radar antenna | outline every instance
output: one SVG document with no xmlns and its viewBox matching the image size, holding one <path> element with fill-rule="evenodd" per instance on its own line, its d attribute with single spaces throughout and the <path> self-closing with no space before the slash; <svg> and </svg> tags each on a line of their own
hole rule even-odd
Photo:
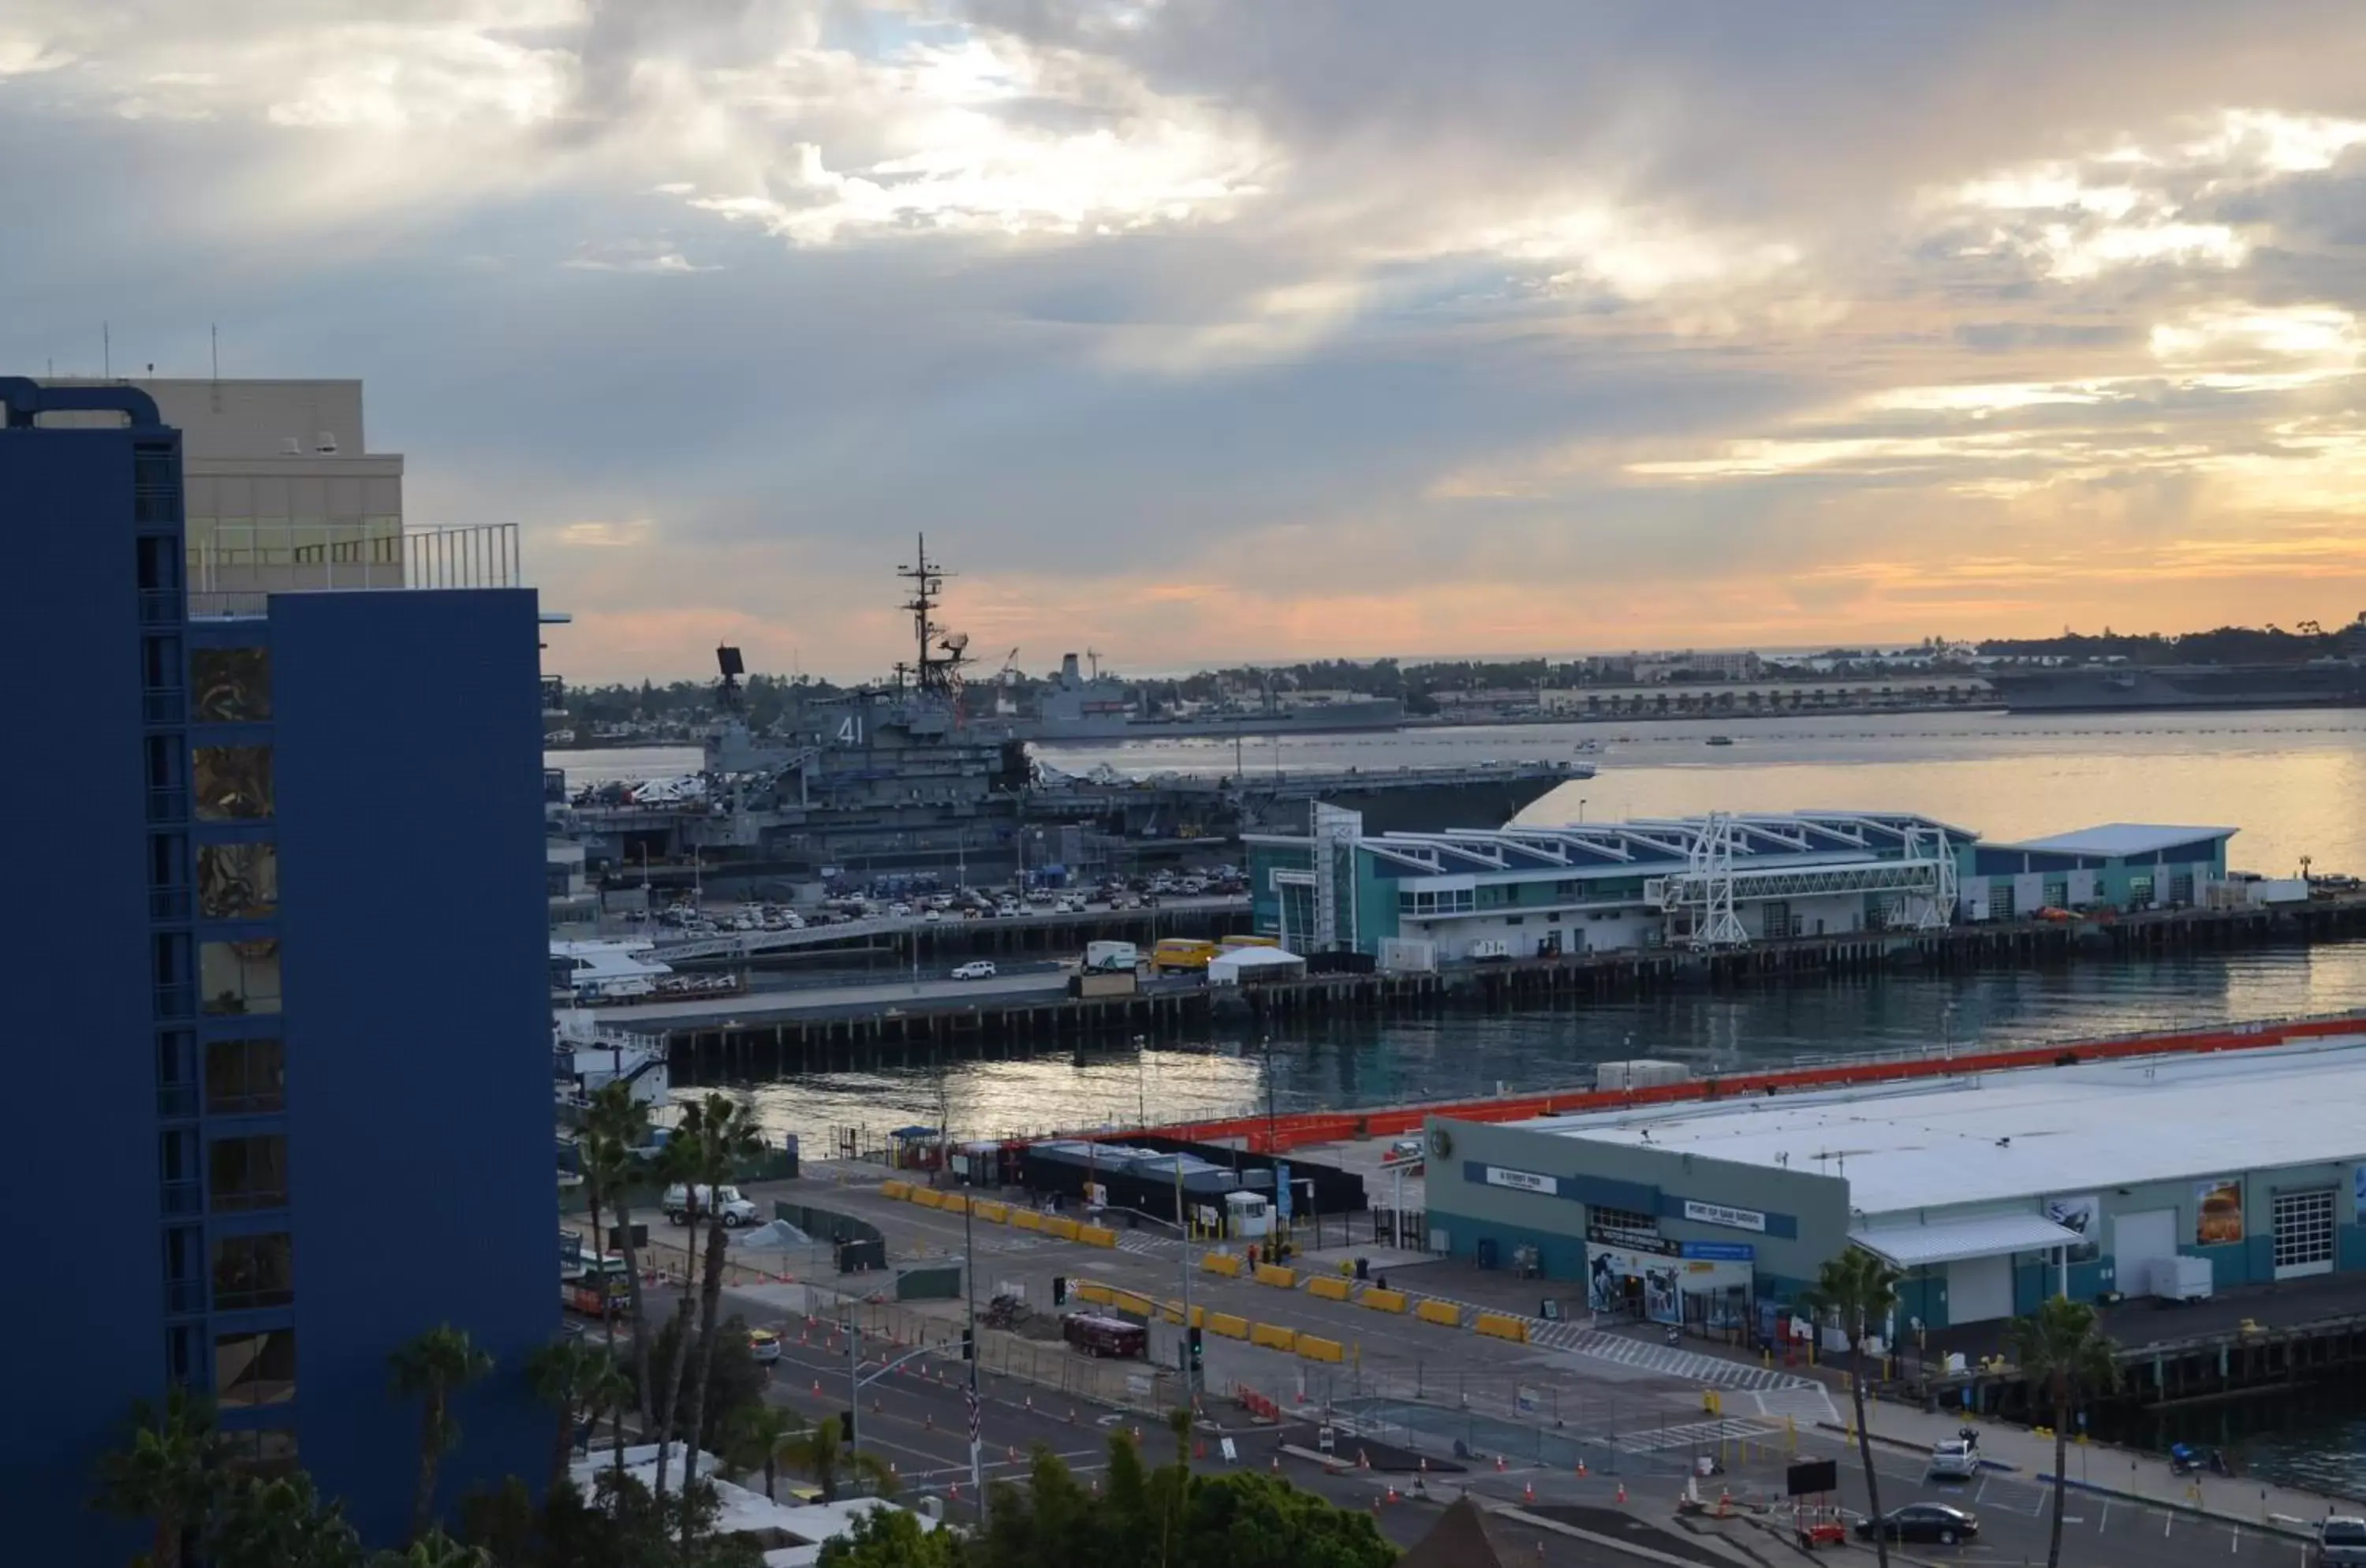
<svg viewBox="0 0 2366 1568">
<path fill-rule="evenodd" d="M 963 667 L 969 662 L 967 633 L 950 631 L 934 618 L 941 605 L 946 571 L 927 557 L 924 535 L 918 536 L 915 562 L 896 568 L 896 574 L 909 584 L 908 597 L 901 607 L 913 617 L 917 661 L 896 666 L 899 683 L 909 674 L 919 692 L 955 695 L 962 683 Z"/>
</svg>

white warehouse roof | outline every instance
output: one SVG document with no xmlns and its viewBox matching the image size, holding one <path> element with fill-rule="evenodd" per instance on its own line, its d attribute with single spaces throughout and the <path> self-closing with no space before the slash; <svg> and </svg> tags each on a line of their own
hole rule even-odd
<svg viewBox="0 0 2366 1568">
<path fill-rule="evenodd" d="M 1984 845 L 1989 850 L 2025 851 L 2111 857 L 2120 857 L 2148 854 L 2203 840 L 2231 837 L 2239 829 L 2223 827 L 2112 823 L 2033 840 Z"/>
<path fill-rule="evenodd" d="M 1885 1086 L 1543 1118 L 1512 1125 L 1572 1137 L 1843 1177 L 1850 1182 L 1852 1208 L 1877 1229 L 1881 1216 L 1930 1208 L 2087 1192 L 2101 1188 L 2366 1157 L 2366 1035 L 2308 1044 L 2044 1067 Z"/>
<path fill-rule="evenodd" d="M 1899 1224 L 1885 1227 L 1851 1229 L 1851 1240 L 1901 1268 L 1906 1268 L 2076 1246 L 2085 1239 L 2080 1233 L 2035 1213 L 2009 1213 L 1921 1224 Z"/>
</svg>

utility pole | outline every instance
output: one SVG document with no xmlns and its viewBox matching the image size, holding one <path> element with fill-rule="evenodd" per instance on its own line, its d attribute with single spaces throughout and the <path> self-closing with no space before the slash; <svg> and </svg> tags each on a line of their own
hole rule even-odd
<svg viewBox="0 0 2366 1568">
<path fill-rule="evenodd" d="M 1186 1406 L 1196 1414 L 1200 1371 L 1192 1356 L 1193 1325 L 1191 1296 L 1190 1224 L 1182 1174 L 1181 1153 L 1174 1154 L 1176 1213 L 1180 1233 L 1183 1360 L 1183 1377 Z M 1189 1461 L 1187 1450 L 1181 1460 L 1188 1470 Z"/>
<path fill-rule="evenodd" d="M 969 1179 L 970 1159 L 963 1156 L 964 1184 L 972 1190 L 964 1194 L 964 1269 L 967 1300 L 967 1325 L 964 1337 L 968 1363 L 967 1417 L 971 1473 L 981 1529 L 986 1524 L 987 1505 L 982 1459 L 982 1409 L 979 1388 L 979 1354 L 974 1235 L 975 1182 Z"/>
</svg>

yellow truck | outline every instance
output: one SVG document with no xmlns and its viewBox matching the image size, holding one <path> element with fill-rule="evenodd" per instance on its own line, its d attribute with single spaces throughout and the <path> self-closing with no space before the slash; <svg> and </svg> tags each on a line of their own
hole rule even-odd
<svg viewBox="0 0 2366 1568">
<path fill-rule="evenodd" d="M 1215 942 L 1197 939 L 1167 938 L 1159 941 L 1152 951 L 1151 961 L 1154 972 L 1184 971 L 1205 971 L 1211 962 L 1221 951 Z"/>
</svg>

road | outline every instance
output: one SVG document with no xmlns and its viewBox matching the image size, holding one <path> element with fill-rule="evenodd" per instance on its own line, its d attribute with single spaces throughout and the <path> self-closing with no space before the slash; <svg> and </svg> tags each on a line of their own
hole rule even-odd
<svg viewBox="0 0 2366 1568">
<path fill-rule="evenodd" d="M 1374 1509 L 1385 1534 L 1402 1545 L 1418 1539 L 1459 1490 L 1509 1508 L 1547 1510 L 1583 1529 L 1697 1563 L 1798 1562 L 1798 1555 L 1769 1520 L 1680 1519 L 1673 1506 L 1693 1457 L 1719 1451 L 1710 1432 L 1680 1433 L 1673 1448 L 1644 1432 L 1580 1479 L 1572 1467 L 1473 1461 L 1462 1474 L 1448 1473 L 1451 1448 L 1435 1450 L 1439 1469 L 1422 1476 L 1324 1466 L 1281 1451 L 1282 1442 L 1313 1448 L 1312 1422 L 1267 1427 L 1212 1400 L 1197 1428 L 1197 1469 L 1279 1468 L 1293 1483 L 1358 1510 Z M 951 1517 L 974 1517 L 963 1362 L 927 1356 L 865 1386 L 859 1418 L 861 1445 L 896 1465 L 903 1497 L 941 1496 Z M 2076 1493 L 2069 1496 L 2063 1562 L 2076 1568 L 2301 1568 L 2300 1550 L 2293 1540 Z M 1023 1475 L 1038 1446 L 1051 1450 L 1087 1481 L 1105 1472 L 1110 1438 L 1139 1432 L 1147 1463 L 1172 1462 L 1173 1438 L 1155 1418 L 1046 1398 L 1029 1385 L 987 1375 L 981 1379 L 981 1444 L 989 1480 Z M 1893 1561 L 1919 1564 L 2006 1565 L 2045 1561 L 2051 1492 L 2022 1477 L 1997 1474 L 1963 1487 L 1928 1484 L 1913 1455 L 1876 1450 L 1885 1509 L 1921 1500 L 1953 1502 L 1977 1514 L 1978 1538 L 1956 1548 L 1913 1544 L 1893 1549 Z M 846 1344 L 824 1328 L 802 1341 L 792 1328 L 769 1397 L 813 1419 L 834 1418 L 849 1405 Z M 1701 1487 L 1713 1506 L 1720 1490 L 1779 1492 L 1790 1453 L 1777 1440 L 1753 1446 L 1746 1461 L 1738 1442 L 1727 1442 L 1724 1472 Z M 1505 1537 L 1546 1563 L 1602 1562 L 1583 1540 L 1499 1517 Z M 1853 1518 L 1865 1512 L 1864 1482 L 1853 1452 L 1835 1435 L 1802 1437 L 1798 1457 L 1839 1460 L 1842 1504 Z M 1352 1466 L 1356 1436 L 1343 1425 L 1335 1445 Z M 1235 1459 L 1222 1457 L 1229 1437 Z M 865 1376 L 880 1363 L 866 1356 Z"/>
</svg>

